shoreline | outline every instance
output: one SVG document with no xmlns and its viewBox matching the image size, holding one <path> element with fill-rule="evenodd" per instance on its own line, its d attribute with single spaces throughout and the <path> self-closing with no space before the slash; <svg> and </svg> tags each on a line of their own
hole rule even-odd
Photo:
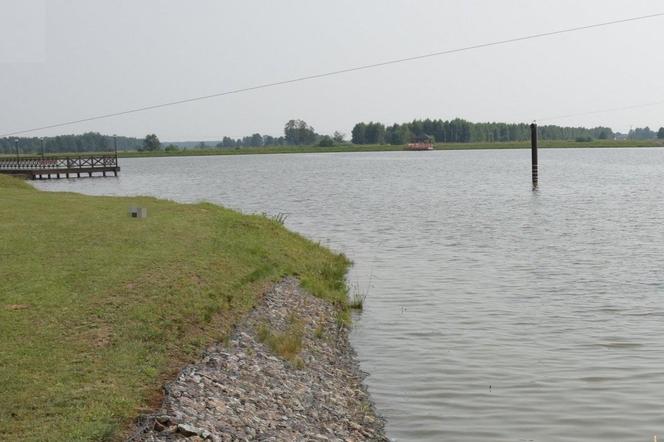
<svg viewBox="0 0 664 442">
<path fill-rule="evenodd" d="M 258 155 L 269 154 L 325 153 L 389 152 L 407 151 L 404 145 L 356 145 L 348 144 L 331 147 L 303 146 L 281 146 L 259 147 L 225 148 L 207 148 L 203 149 L 193 148 L 176 151 L 165 151 L 149 152 L 129 151 L 119 152 L 119 158 L 144 158 L 206 156 Z M 657 148 L 664 147 L 664 140 L 596 140 L 589 142 L 577 142 L 573 140 L 539 140 L 539 149 L 584 149 L 607 148 Z M 440 143 L 434 144 L 434 151 L 487 150 L 531 149 L 530 140 L 520 142 Z"/>
<path fill-rule="evenodd" d="M 216 442 L 240 440 L 362 440 L 387 441 L 384 431 L 384 420 L 377 414 L 363 380 L 366 375 L 360 371 L 356 355 L 349 341 L 348 327 L 338 320 L 335 306 L 306 292 L 295 278 L 285 278 L 270 288 L 257 306 L 241 320 L 228 341 L 209 346 L 198 361 L 183 368 L 176 378 L 164 387 L 165 396 L 161 406 L 155 413 L 142 416 L 129 442 L 148 442 L 182 440 L 208 440 Z M 267 326 L 275 335 L 287 334 L 294 322 L 298 324 L 301 348 L 294 354 L 284 356 L 270 346 L 264 331 Z"/>
<path fill-rule="evenodd" d="M 150 152 L 132 151 L 118 151 L 119 158 L 151 158 L 174 157 L 209 156 L 257 155 L 272 154 L 333 153 L 380 152 L 393 152 L 406 151 L 404 145 L 362 145 L 344 144 L 331 147 L 305 146 L 277 146 L 259 147 L 221 148 L 207 147 L 203 149 L 197 148 L 191 148 L 174 151 L 163 150 Z M 595 140 L 588 142 L 577 142 L 573 140 L 539 140 L 539 149 L 569 149 L 644 148 L 659 148 L 664 147 L 664 140 Z M 487 150 L 531 149 L 530 141 L 513 142 L 441 143 L 434 144 L 434 151 Z M 83 156 L 98 153 L 112 154 L 110 152 L 63 152 L 61 153 L 48 153 L 50 157 Z M 38 157 L 39 153 L 25 153 L 24 156 L 31 157 Z M 16 155 L 0 154 L 0 157 L 12 157 Z"/>
</svg>

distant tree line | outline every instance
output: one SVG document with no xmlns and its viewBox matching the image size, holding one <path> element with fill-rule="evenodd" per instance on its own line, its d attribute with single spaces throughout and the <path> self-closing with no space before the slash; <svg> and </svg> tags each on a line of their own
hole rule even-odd
<svg viewBox="0 0 664 442">
<path fill-rule="evenodd" d="M 253 135 L 235 139 L 227 136 L 223 137 L 222 141 L 216 144 L 217 148 L 253 147 L 274 146 L 282 146 L 287 144 L 284 136 L 276 137 L 268 135 L 262 135 L 258 133 L 253 134 Z M 198 147 L 201 148 L 207 147 L 204 143 Z"/>
<path fill-rule="evenodd" d="M 386 144 L 401 145 L 409 143 L 414 137 L 431 136 L 439 143 L 501 142 L 526 141 L 530 139 L 530 124 L 520 123 L 473 123 L 462 119 L 442 120 L 426 119 L 388 126 L 378 122 L 358 122 L 352 129 L 350 141 L 354 144 Z M 321 135 L 303 120 L 289 120 L 284 127 L 284 135 L 277 137 L 258 133 L 240 138 L 225 137 L 216 144 L 216 148 L 230 148 L 299 145 L 317 145 L 323 147 L 329 147 L 346 143 L 345 134 L 335 131 L 333 135 Z M 586 128 L 582 127 L 568 127 L 553 125 L 539 125 L 538 130 L 539 138 L 543 140 L 566 140 L 589 141 L 596 139 L 614 139 L 617 134 L 611 128 L 605 127 Z M 654 132 L 647 128 L 631 130 L 627 138 L 632 139 L 664 139 L 664 128 L 660 128 L 659 132 Z M 207 147 L 202 141 L 199 147 Z"/>
<path fill-rule="evenodd" d="M 631 129 L 627 135 L 627 138 L 633 140 L 643 140 L 660 139 L 664 139 L 664 127 L 662 127 L 656 132 L 652 130 L 647 126 L 645 128 L 641 128 Z"/>
<path fill-rule="evenodd" d="M 490 123 L 474 123 L 461 119 L 456 119 L 447 121 L 426 119 L 388 126 L 378 122 L 358 123 L 352 129 L 350 141 L 354 144 L 387 144 L 400 145 L 409 143 L 414 137 L 430 136 L 439 143 L 502 142 L 530 140 L 530 128 L 528 124 Z M 345 134 L 336 131 L 331 135 L 321 135 L 303 120 L 296 119 L 287 121 L 284 127 L 284 134 L 279 137 L 257 133 L 240 138 L 233 138 L 226 136 L 216 144 L 217 148 L 261 147 L 295 145 L 317 145 L 321 147 L 330 147 L 346 143 Z M 615 133 L 608 127 L 585 128 L 546 125 L 538 127 L 540 140 L 566 140 L 589 141 L 596 139 L 612 139 L 619 137 L 635 140 L 664 139 L 664 126 L 656 132 L 647 127 L 632 129 L 627 135 Z M 94 132 L 90 132 L 78 135 L 64 135 L 43 138 L 45 154 L 80 152 L 109 152 L 114 150 L 114 137 Z M 144 151 L 162 150 L 162 145 L 156 134 L 149 134 L 143 139 L 131 137 L 117 136 L 117 146 L 119 151 L 135 150 Z M 21 154 L 39 154 L 42 150 L 42 138 L 35 137 L 18 138 L 19 150 Z M 0 154 L 15 154 L 14 138 L 0 138 Z M 164 148 L 168 151 L 179 150 L 179 146 L 170 144 Z M 198 148 L 209 147 L 203 142 L 198 142 Z"/>
<path fill-rule="evenodd" d="M 114 141 L 113 136 L 104 135 L 94 132 L 90 132 L 78 135 L 63 135 L 43 138 L 44 150 L 46 154 L 72 152 L 109 152 L 114 150 Z M 42 138 L 36 137 L 23 137 L 18 139 L 18 146 L 21 154 L 40 154 L 42 151 Z M 139 148 L 143 145 L 143 140 L 137 138 L 117 136 L 117 146 L 119 151 L 131 150 L 135 150 Z M 16 138 L 8 138 L 0 138 L 0 153 L 5 154 L 13 154 L 16 152 L 15 143 Z"/>
<path fill-rule="evenodd" d="M 436 142 L 443 143 L 497 142 L 521 141 L 530 140 L 530 128 L 528 124 L 522 123 L 517 124 L 501 123 L 474 123 L 461 119 L 456 119 L 447 121 L 426 119 L 388 126 L 378 122 L 358 123 L 353 127 L 351 140 L 353 144 L 389 144 L 398 145 L 408 143 L 413 137 L 432 136 Z M 604 127 L 587 128 L 577 127 L 564 127 L 552 125 L 538 126 L 539 138 L 547 140 L 567 140 L 580 138 L 603 139 L 613 139 L 614 133 L 610 128 Z"/>
<path fill-rule="evenodd" d="M 221 148 L 246 147 L 263 147 L 274 146 L 297 145 L 312 145 L 317 143 L 325 137 L 317 133 L 312 126 L 308 125 L 304 120 L 289 120 L 284 127 L 284 135 L 277 137 L 269 135 L 262 135 L 259 133 L 255 133 L 250 136 L 235 139 L 225 136 L 221 142 L 217 143 L 216 147 Z"/>
<path fill-rule="evenodd" d="M 230 137 L 224 136 L 222 140 L 216 144 L 217 148 L 263 147 L 276 146 L 303 146 L 318 145 L 322 147 L 330 147 L 339 144 L 345 143 L 345 135 L 337 131 L 332 135 L 322 135 L 317 133 L 314 128 L 304 121 L 299 119 L 287 121 L 284 127 L 284 135 L 277 137 L 255 133 L 250 136 L 235 139 Z"/>
</svg>

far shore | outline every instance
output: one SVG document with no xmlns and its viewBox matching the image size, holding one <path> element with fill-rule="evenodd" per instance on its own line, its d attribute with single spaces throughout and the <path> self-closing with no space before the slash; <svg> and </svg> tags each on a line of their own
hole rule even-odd
<svg viewBox="0 0 664 442">
<path fill-rule="evenodd" d="M 341 144 L 330 147 L 308 146 L 279 146 L 257 147 L 223 148 L 212 147 L 171 150 L 162 149 L 157 151 L 118 151 L 118 156 L 123 158 L 192 156 L 276 154 L 307 153 L 334 153 L 404 151 L 405 145 L 388 145 L 382 144 L 368 145 Z M 595 140 L 589 141 L 559 140 L 540 140 L 537 147 L 545 149 L 582 148 L 643 148 L 664 147 L 664 138 L 654 140 Z M 493 142 L 471 143 L 438 143 L 434 144 L 434 150 L 480 150 L 503 149 L 527 149 L 531 148 L 530 141 L 521 141 L 519 142 Z M 101 152 L 72 152 L 52 154 L 47 152 L 47 156 L 61 156 L 97 154 Z M 39 153 L 21 153 L 22 156 L 39 156 Z M 15 157 L 10 154 L 0 155 L 0 157 Z"/>
<path fill-rule="evenodd" d="M 405 149 L 405 145 L 364 145 L 344 144 L 331 147 L 305 146 L 282 146 L 227 148 L 217 148 L 213 147 L 184 149 L 176 151 L 169 151 L 163 150 L 150 152 L 142 151 L 128 151 L 120 152 L 119 156 L 123 158 L 142 157 L 200 156 L 217 155 L 285 154 L 294 153 L 335 153 L 401 151 Z M 587 142 L 579 142 L 572 140 L 540 140 L 538 148 L 629 148 L 664 147 L 664 140 L 595 140 Z M 498 149 L 527 149 L 531 147 L 529 140 L 524 142 L 462 143 L 435 143 L 434 150 L 475 150 Z"/>
</svg>

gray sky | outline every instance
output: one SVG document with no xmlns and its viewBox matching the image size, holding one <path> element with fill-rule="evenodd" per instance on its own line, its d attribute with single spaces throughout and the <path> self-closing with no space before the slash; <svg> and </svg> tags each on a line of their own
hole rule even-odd
<svg viewBox="0 0 664 442">
<path fill-rule="evenodd" d="M 0 0 L 0 134 L 64 121 L 387 60 L 565 28 L 664 11 L 662 0 L 323 0 L 237 1 L 207 0 Z M 225 135 L 237 137 L 255 132 L 279 135 L 287 119 L 302 118 L 322 133 L 348 132 L 357 121 L 403 122 L 418 118 L 464 118 L 474 121 L 522 121 L 664 100 L 664 17 L 654 19 L 478 50 L 198 102 L 33 133 L 38 136 L 91 131 L 138 136 L 154 131 L 163 140 L 217 139 Z M 607 125 L 622 132 L 633 126 L 664 127 L 664 104 L 651 107 L 556 120 L 551 123 L 569 125 Z"/>
</svg>

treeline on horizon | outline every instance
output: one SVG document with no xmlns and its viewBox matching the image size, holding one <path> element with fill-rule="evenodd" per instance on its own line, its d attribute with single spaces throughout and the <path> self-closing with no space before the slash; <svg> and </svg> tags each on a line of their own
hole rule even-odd
<svg viewBox="0 0 664 442">
<path fill-rule="evenodd" d="M 62 135 L 42 138 L 38 137 L 10 137 L 0 138 L 0 153 L 7 154 L 14 154 L 16 150 L 15 140 L 18 140 L 18 144 L 19 152 L 23 154 L 37 154 L 42 152 L 42 141 L 45 154 L 58 153 L 99 152 L 110 152 L 115 150 L 114 142 L 117 141 L 117 147 L 119 151 L 132 150 L 136 150 L 143 145 L 144 140 L 132 137 L 117 136 L 115 141 L 113 136 L 100 134 L 95 132 L 89 132 L 84 134 L 74 135 Z"/>
<path fill-rule="evenodd" d="M 474 123 L 463 119 L 441 120 L 426 119 L 388 126 L 378 122 L 358 123 L 352 129 L 350 142 L 354 144 L 384 144 L 401 145 L 409 143 L 414 137 L 431 136 L 436 143 L 462 143 L 511 142 L 526 141 L 530 139 L 530 126 L 524 123 Z M 144 139 L 132 137 L 103 135 L 94 131 L 78 135 L 62 135 L 51 137 L 10 137 L 0 138 L 0 154 L 12 154 L 16 153 L 15 140 L 18 140 L 19 153 L 24 154 L 40 154 L 43 146 L 44 153 L 111 152 L 115 149 L 115 141 L 119 151 L 142 150 L 162 150 L 162 144 L 154 134 L 149 135 Z M 258 132 L 241 138 L 223 137 L 220 141 L 209 144 L 205 141 L 195 142 L 172 143 L 164 147 L 168 150 L 178 150 L 183 147 L 216 148 L 268 147 L 273 146 L 308 146 L 317 145 L 323 147 L 347 144 L 346 135 L 340 132 L 335 132 L 331 135 L 321 135 L 303 120 L 290 120 L 285 124 L 283 136 L 262 135 Z M 648 127 L 632 129 L 628 134 L 615 133 L 608 127 L 585 128 L 550 125 L 538 126 L 539 137 L 543 140 L 565 140 L 588 141 L 595 139 L 626 139 L 635 140 L 664 139 L 664 126 L 655 131 Z"/>
<path fill-rule="evenodd" d="M 358 123 L 353 127 L 351 140 L 353 144 L 385 144 L 400 145 L 405 144 L 415 137 L 430 136 L 438 143 L 508 142 L 525 141 L 530 140 L 531 132 L 529 124 L 521 123 L 517 124 L 503 123 L 474 123 L 461 119 L 447 120 L 449 121 L 426 119 L 388 126 L 378 122 Z M 605 127 L 586 128 L 580 127 L 565 127 L 552 125 L 538 126 L 538 137 L 543 140 L 614 139 L 615 135 L 611 128 Z"/>
</svg>

